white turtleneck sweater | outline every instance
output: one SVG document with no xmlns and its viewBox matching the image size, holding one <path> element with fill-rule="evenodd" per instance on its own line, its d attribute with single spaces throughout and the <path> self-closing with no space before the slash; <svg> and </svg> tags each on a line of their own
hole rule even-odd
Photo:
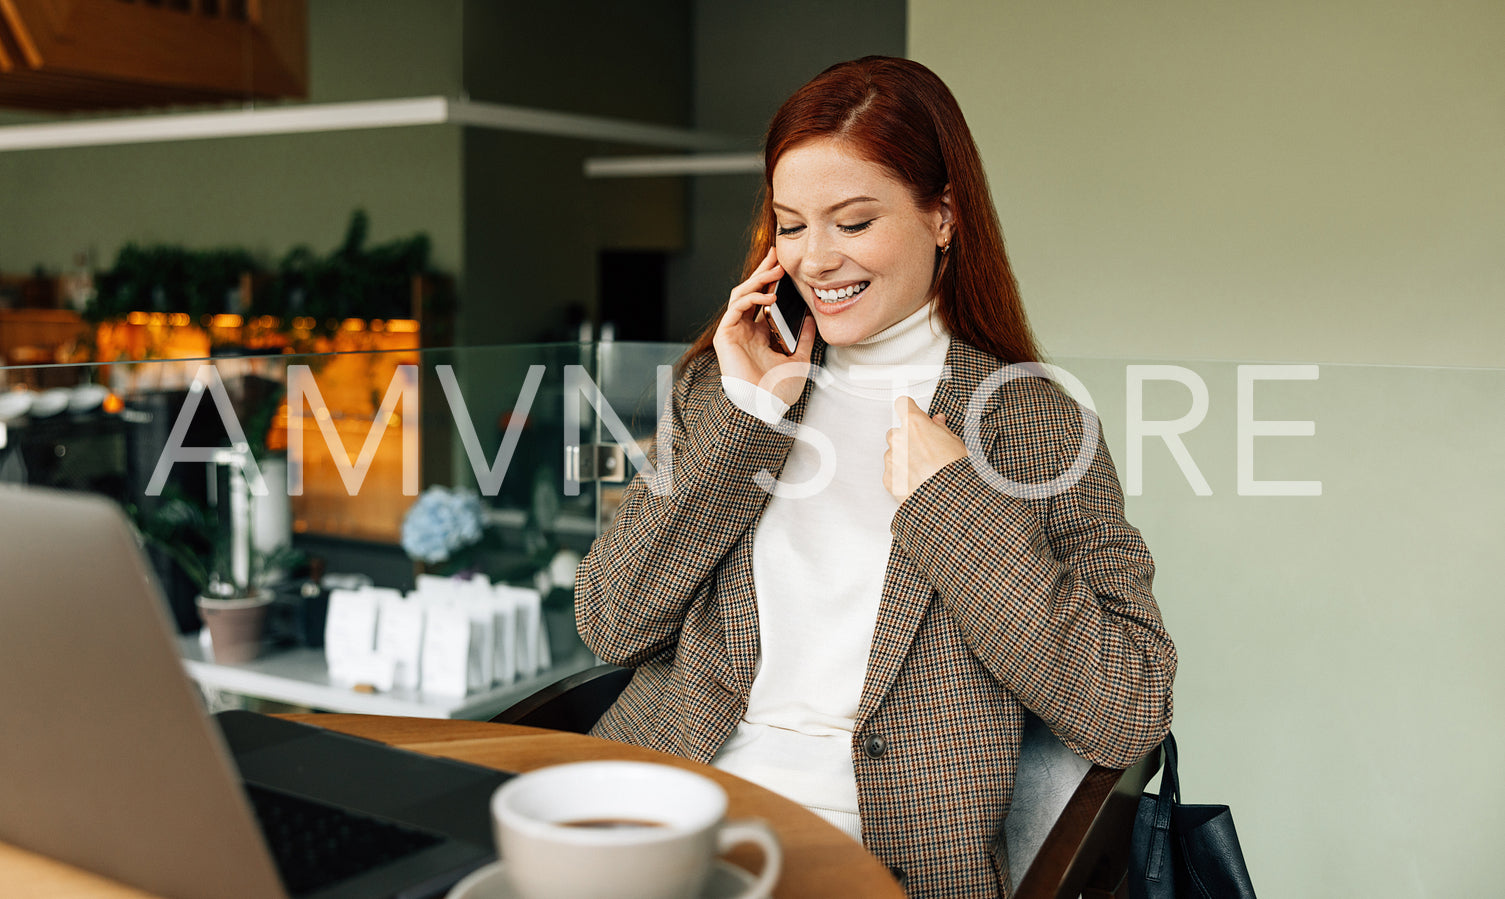
<svg viewBox="0 0 1505 899">
<path fill-rule="evenodd" d="M 793 799 L 861 841 L 861 827 L 852 754 L 853 727 L 861 696 L 891 542 L 890 526 L 899 504 L 882 484 L 887 432 L 896 424 L 894 401 L 899 395 L 910 395 L 922 409 L 928 410 L 951 339 L 927 304 L 900 322 L 850 347 L 828 347 L 793 447 L 754 535 L 753 569 L 760 628 L 760 658 L 744 718 L 713 761 L 714 765 Z M 723 387 L 732 402 L 772 426 L 789 407 L 751 383 L 724 375 Z"/>
</svg>

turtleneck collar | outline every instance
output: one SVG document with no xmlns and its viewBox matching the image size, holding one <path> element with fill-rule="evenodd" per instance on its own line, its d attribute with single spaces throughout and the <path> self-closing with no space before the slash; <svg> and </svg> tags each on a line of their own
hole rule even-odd
<svg viewBox="0 0 1505 899">
<path fill-rule="evenodd" d="M 843 381 L 851 381 L 851 369 L 855 366 L 881 366 L 906 365 L 939 367 L 944 364 L 951 337 L 938 317 L 932 315 L 934 301 L 927 303 L 901 321 L 855 344 L 848 346 L 829 346 L 825 347 L 824 367 Z M 933 378 L 918 378 L 915 380 L 933 380 Z"/>
</svg>

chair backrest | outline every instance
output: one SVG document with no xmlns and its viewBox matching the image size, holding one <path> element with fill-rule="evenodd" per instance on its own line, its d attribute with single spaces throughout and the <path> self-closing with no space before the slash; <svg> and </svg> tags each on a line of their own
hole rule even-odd
<svg viewBox="0 0 1505 899">
<path fill-rule="evenodd" d="M 1092 765 L 1064 746 L 1042 721 L 1027 712 L 1013 800 L 1005 825 L 1014 899 L 1063 899 L 1067 897 L 1120 895 L 1128 868 L 1131 836 L 1139 797 L 1160 766 L 1159 747 L 1124 771 Z"/>
<path fill-rule="evenodd" d="M 493 722 L 539 727 L 583 734 L 587 733 L 626 687 L 635 670 L 602 664 L 569 676 L 540 690 L 510 707 L 492 719 Z"/>
<path fill-rule="evenodd" d="M 1113 893 L 1127 872 L 1129 844 L 1138 798 L 1160 765 L 1158 749 L 1126 771 L 1095 766 L 1073 753 L 1035 715 L 1026 715 L 1012 806 L 1004 824 L 1014 899 L 1037 899 Z M 524 699 L 492 719 L 496 722 L 587 733 L 630 681 L 634 670 L 602 665 L 572 675 Z"/>
<path fill-rule="evenodd" d="M 1005 835 L 1014 889 L 1048 837 L 1052 828 L 1093 765 L 1069 750 L 1037 716 L 1026 713 L 1018 766 L 1010 811 L 1005 820 Z"/>
</svg>

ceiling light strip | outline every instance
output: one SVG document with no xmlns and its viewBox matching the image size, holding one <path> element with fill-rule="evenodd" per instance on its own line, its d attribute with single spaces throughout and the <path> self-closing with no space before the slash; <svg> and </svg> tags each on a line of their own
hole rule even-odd
<svg viewBox="0 0 1505 899">
<path fill-rule="evenodd" d="M 703 153 L 687 155 L 596 157 L 585 160 L 584 171 L 587 178 L 598 178 L 689 176 L 731 174 L 757 174 L 762 172 L 763 160 L 761 152 L 745 153 Z"/>
<path fill-rule="evenodd" d="M 459 124 L 509 131 L 683 149 L 722 150 L 745 145 L 746 141 L 691 129 L 651 124 L 599 116 L 592 116 L 465 100 L 455 100 L 450 103 L 451 121 Z"/>
</svg>

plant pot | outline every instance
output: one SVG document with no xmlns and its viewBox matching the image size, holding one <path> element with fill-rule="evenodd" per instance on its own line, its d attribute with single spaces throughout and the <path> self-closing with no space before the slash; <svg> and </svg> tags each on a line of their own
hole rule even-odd
<svg viewBox="0 0 1505 899">
<path fill-rule="evenodd" d="M 270 590 L 264 590 L 254 597 L 227 599 L 198 596 L 197 603 L 199 614 L 209 631 L 215 663 L 240 664 L 254 660 L 260 653 L 268 609 L 274 597 Z"/>
</svg>

